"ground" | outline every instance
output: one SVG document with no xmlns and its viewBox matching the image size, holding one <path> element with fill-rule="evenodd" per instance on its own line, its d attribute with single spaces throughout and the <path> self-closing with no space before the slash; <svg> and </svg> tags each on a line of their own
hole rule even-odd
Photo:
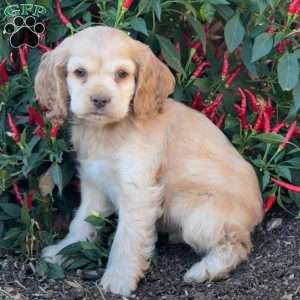
<svg viewBox="0 0 300 300">
<path fill-rule="evenodd" d="M 253 235 L 254 248 L 248 261 L 240 265 L 227 280 L 223 281 L 191 285 L 185 284 L 182 280 L 185 271 L 195 262 L 199 259 L 187 245 L 168 245 L 163 240 L 159 243 L 153 266 L 139 286 L 134 295 L 128 299 L 145 300 L 212 300 L 216 299 L 245 300 L 259 299 L 268 300 L 295 300 L 300 298 L 300 220 L 294 218 L 281 210 L 277 209 L 266 217 L 263 223 L 258 227 Z M 123 300 L 127 299 L 103 292 L 97 285 L 97 281 L 83 281 L 78 274 L 68 274 L 65 280 L 59 281 L 49 280 L 39 281 L 29 272 L 30 268 L 14 257 L 4 255 L 0 260 L 0 299 L 14 299 L 25 300 L 46 299 L 57 300 L 64 299 L 73 300 L 77 299 L 96 300 Z"/>
</svg>

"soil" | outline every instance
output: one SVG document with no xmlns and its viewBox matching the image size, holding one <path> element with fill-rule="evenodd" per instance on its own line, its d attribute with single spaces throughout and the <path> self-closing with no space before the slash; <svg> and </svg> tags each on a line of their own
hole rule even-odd
<svg viewBox="0 0 300 300">
<path fill-rule="evenodd" d="M 150 270 L 140 284 L 135 294 L 128 298 L 116 296 L 105 292 L 96 284 L 100 281 L 84 281 L 75 273 L 69 273 L 64 280 L 56 281 L 50 279 L 39 281 L 28 270 L 28 266 L 16 258 L 11 256 L 0 257 L 0 299 L 15 299 L 22 300 L 49 299 L 53 300 L 66 299 L 70 300 L 81 299 L 123 300 L 127 299 L 146 300 L 180 300 L 184 299 L 191 300 L 211 300 L 215 299 L 246 300 L 254 299 L 291 300 L 300 299 L 300 220 L 293 217 L 278 209 L 268 215 L 262 224 L 258 227 L 253 235 L 253 250 L 248 261 L 240 265 L 227 280 L 190 285 L 183 282 L 182 278 L 185 272 L 194 262 L 199 261 L 199 257 L 187 246 L 182 244 L 172 245 L 162 241 L 158 244 L 154 263 Z"/>
</svg>

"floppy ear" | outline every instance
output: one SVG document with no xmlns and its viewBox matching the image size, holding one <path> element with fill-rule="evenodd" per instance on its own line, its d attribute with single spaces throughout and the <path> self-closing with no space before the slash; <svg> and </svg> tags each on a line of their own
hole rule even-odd
<svg viewBox="0 0 300 300">
<path fill-rule="evenodd" d="M 51 119 L 55 119 L 60 121 L 64 120 L 67 116 L 67 103 L 69 95 L 68 94 L 66 82 L 66 72 L 67 54 L 67 50 L 62 48 L 62 46 L 58 46 L 57 48 L 43 55 L 41 62 L 39 66 L 37 74 L 35 78 L 35 92 L 37 96 L 38 102 L 47 109 L 47 117 Z"/>
<path fill-rule="evenodd" d="M 136 55 L 136 60 L 138 68 L 137 73 L 137 82 L 135 94 L 133 101 L 133 111 L 135 116 L 140 117 L 147 117 L 159 113 L 162 109 L 163 103 L 174 90 L 175 84 L 175 79 L 168 67 L 159 60 L 148 47 L 136 41 L 139 45 Z"/>
</svg>

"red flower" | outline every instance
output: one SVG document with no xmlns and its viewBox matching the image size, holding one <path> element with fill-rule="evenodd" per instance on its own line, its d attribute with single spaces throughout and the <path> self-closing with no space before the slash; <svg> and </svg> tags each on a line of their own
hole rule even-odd
<svg viewBox="0 0 300 300">
<path fill-rule="evenodd" d="M 204 58 L 204 57 L 199 55 L 198 53 L 194 53 L 194 55 L 192 57 L 192 62 L 195 64 L 199 65 L 201 63 Z"/>
<path fill-rule="evenodd" d="M 281 148 L 285 148 L 286 147 L 288 142 L 292 139 L 296 132 L 297 128 L 297 122 L 295 121 L 293 121 L 290 126 L 285 136 L 283 141 L 280 145 L 279 147 Z"/>
<path fill-rule="evenodd" d="M 272 104 L 272 102 L 270 98 L 268 98 L 267 103 L 265 105 L 265 111 L 268 115 L 270 119 L 271 119 L 276 110 L 274 108 Z"/>
<path fill-rule="evenodd" d="M 243 89 L 239 88 L 238 89 L 238 90 L 241 96 L 241 103 L 240 105 L 236 104 L 234 105 L 239 121 L 240 119 L 240 123 L 242 127 L 242 128 L 246 130 L 249 129 L 249 126 L 246 115 L 247 109 L 246 95 L 245 94 Z"/>
<path fill-rule="evenodd" d="M 39 137 L 42 138 L 44 138 L 46 135 L 46 133 L 44 129 L 38 126 L 34 131 L 34 134 Z"/>
<path fill-rule="evenodd" d="M 258 111 L 257 102 L 256 96 L 249 90 L 247 89 L 244 90 L 245 92 L 248 96 L 250 100 L 250 104 L 253 112 L 257 112 Z"/>
<path fill-rule="evenodd" d="M 62 10 L 60 0 L 55 0 L 55 6 L 56 14 L 59 19 L 64 25 L 66 27 L 72 30 L 73 31 L 74 29 L 72 25 L 70 20 L 65 16 Z"/>
<path fill-rule="evenodd" d="M 229 66 L 228 56 L 228 52 L 226 51 L 225 50 L 224 55 L 222 69 L 221 74 L 222 80 L 225 80 L 227 78 Z"/>
<path fill-rule="evenodd" d="M 59 128 L 59 123 L 54 121 L 52 124 L 51 131 L 50 129 L 50 134 L 51 140 L 54 140 L 52 141 L 56 140 Z"/>
<path fill-rule="evenodd" d="M 34 194 L 32 191 L 28 193 L 27 196 L 26 201 L 28 209 L 31 210 L 33 206 L 33 198 Z"/>
<path fill-rule="evenodd" d="M 269 25 L 266 30 L 267 33 L 273 33 L 274 31 L 273 26 L 271 25 Z"/>
<path fill-rule="evenodd" d="M 199 56 L 203 56 L 204 55 L 203 48 L 201 42 L 196 40 L 197 41 L 192 42 L 191 47 L 189 48 L 195 49 L 195 50 Z"/>
<path fill-rule="evenodd" d="M 17 203 L 23 206 L 25 200 L 23 194 L 22 194 L 20 189 L 17 183 L 13 183 L 12 185 L 13 187 L 13 191 L 17 201 Z M 29 210 L 32 209 L 33 205 L 32 206 L 33 201 L 33 197 L 34 193 L 33 192 L 29 192 L 27 195 L 26 199 L 26 203 L 27 207 Z"/>
<path fill-rule="evenodd" d="M 122 4 L 122 7 L 127 10 L 130 8 L 133 3 L 134 0 L 124 0 Z"/>
<path fill-rule="evenodd" d="M 7 83 L 9 78 L 8 76 L 7 71 L 5 67 L 6 61 L 7 60 L 3 59 L 0 64 L 0 87 L 6 84 L 6 81 Z"/>
<path fill-rule="evenodd" d="M 50 52 L 52 49 L 43 44 L 39 43 L 38 46 L 38 47 L 43 53 Z"/>
<path fill-rule="evenodd" d="M 192 78 L 197 78 L 202 76 L 206 68 L 210 67 L 212 65 L 207 61 L 203 62 L 201 64 L 197 65 L 195 70 L 194 71 L 192 75 Z"/>
<path fill-rule="evenodd" d="M 257 117 L 255 121 L 253 126 L 253 130 L 256 130 L 254 131 L 258 132 L 262 129 L 264 116 L 264 110 L 265 109 L 261 108 Z"/>
<path fill-rule="evenodd" d="M 242 66 L 240 65 L 238 65 L 232 72 L 228 77 L 225 85 L 227 89 L 228 88 L 231 86 L 238 75 L 240 73 L 241 69 Z"/>
<path fill-rule="evenodd" d="M 227 115 L 226 113 L 223 113 L 216 122 L 216 126 L 221 129 L 222 129 Z"/>
<path fill-rule="evenodd" d="M 294 192 L 300 193 L 300 186 L 298 186 L 288 183 L 278 180 L 274 178 L 271 178 L 271 181 L 275 183 L 278 186 Z"/>
<path fill-rule="evenodd" d="M 17 202 L 21 205 L 23 202 L 23 196 L 18 185 L 16 184 L 18 183 L 14 183 L 12 184 L 13 188 L 13 191 L 15 195 Z"/>
<path fill-rule="evenodd" d="M 271 129 L 270 126 L 270 118 L 267 112 L 266 113 L 266 109 L 263 114 L 263 132 L 265 133 L 269 133 Z"/>
<path fill-rule="evenodd" d="M 10 113 L 8 113 L 7 120 L 7 122 L 11 132 L 11 135 L 15 143 L 18 144 L 20 141 L 20 134 L 16 125 Z"/>
<path fill-rule="evenodd" d="M 203 102 L 201 96 L 200 91 L 201 90 L 197 89 L 193 97 L 192 101 L 192 105 L 191 105 L 193 109 L 200 110 L 203 106 Z"/>
<path fill-rule="evenodd" d="M 284 122 L 280 122 L 276 124 L 275 125 L 272 130 L 271 132 L 277 134 L 285 125 L 285 123 Z"/>
<path fill-rule="evenodd" d="M 284 53 L 286 48 L 291 42 L 291 41 L 287 39 L 283 39 L 283 40 L 279 42 L 276 46 L 276 52 L 280 54 Z"/>
<path fill-rule="evenodd" d="M 35 108 L 31 106 L 31 107 L 28 108 L 29 121 L 28 121 L 30 125 L 37 125 L 43 128 L 45 127 L 45 123 L 43 118 L 39 112 L 35 110 Z"/>
<path fill-rule="evenodd" d="M 300 1 L 298 0 L 292 0 L 289 5 L 288 8 L 288 14 L 293 15 L 300 15 Z"/>
<path fill-rule="evenodd" d="M 21 69 L 26 72 L 28 69 L 27 61 L 26 48 L 22 46 L 18 48 L 19 53 L 19 57 L 20 61 Z"/>
<path fill-rule="evenodd" d="M 266 214 L 271 208 L 272 208 L 276 201 L 277 200 L 275 195 L 271 195 L 269 196 L 265 199 L 265 200 L 263 204 L 263 209 Z"/>
<path fill-rule="evenodd" d="M 213 101 L 202 110 L 202 113 L 206 115 L 209 119 L 213 121 L 215 118 L 218 107 L 219 107 L 223 100 L 224 95 L 222 94 L 224 93 L 221 93 L 217 95 Z"/>
</svg>

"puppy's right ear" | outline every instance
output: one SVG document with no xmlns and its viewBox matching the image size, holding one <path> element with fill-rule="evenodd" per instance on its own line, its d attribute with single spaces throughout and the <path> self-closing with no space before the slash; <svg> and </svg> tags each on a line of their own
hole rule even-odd
<svg viewBox="0 0 300 300">
<path fill-rule="evenodd" d="M 42 57 L 35 80 L 35 91 L 38 101 L 41 105 L 47 109 L 47 117 L 62 122 L 67 116 L 68 111 L 67 104 L 69 96 L 67 88 L 66 79 L 66 65 L 68 57 L 67 49 L 65 49 L 61 46 L 58 46 L 57 48 L 49 52 L 45 53 Z"/>
</svg>

